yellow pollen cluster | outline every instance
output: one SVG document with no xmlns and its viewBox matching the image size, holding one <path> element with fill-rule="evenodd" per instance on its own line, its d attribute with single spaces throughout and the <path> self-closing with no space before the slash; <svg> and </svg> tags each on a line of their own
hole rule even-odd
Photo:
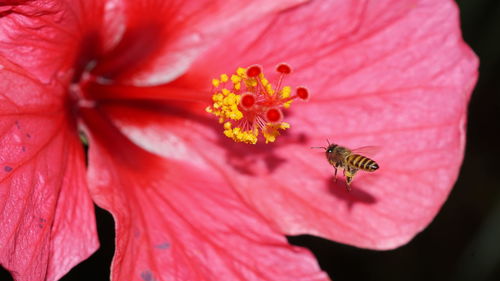
<svg viewBox="0 0 500 281">
<path fill-rule="evenodd" d="M 258 131 L 257 127 L 250 131 L 243 131 L 240 127 L 232 128 L 232 126 L 231 122 L 227 122 L 225 123 L 224 124 L 224 134 L 228 137 L 238 142 L 253 144 L 257 143 Z"/>
<path fill-rule="evenodd" d="M 290 97 L 291 95 L 291 87 L 287 86 L 285 86 L 280 93 L 282 99 L 286 99 Z M 290 107 L 292 102 L 293 102 L 293 99 L 290 99 L 290 100 L 284 103 L 283 106 L 284 108 L 288 108 Z"/>
<path fill-rule="evenodd" d="M 213 103 L 212 107 L 207 107 L 206 111 L 211 113 L 219 117 L 219 122 L 223 123 L 226 119 L 239 120 L 243 118 L 243 113 L 237 108 L 241 98 L 242 97 L 226 89 L 222 89 L 222 91 L 217 93 L 212 96 Z"/>
<path fill-rule="evenodd" d="M 292 87 L 286 86 L 276 90 L 262 72 L 260 66 L 257 71 L 253 65 L 248 68 L 239 68 L 231 75 L 223 74 L 219 77 L 212 80 L 213 90 L 212 105 L 207 107 L 206 111 L 218 117 L 220 123 L 224 124 L 224 135 L 236 141 L 251 144 L 257 143 L 260 131 L 266 143 L 274 142 L 280 134 L 279 130 L 285 130 L 290 128 L 290 124 L 281 121 L 283 114 L 280 108 L 289 108 L 294 98 L 292 95 Z M 245 100 L 242 105 L 242 96 Z"/>
<path fill-rule="evenodd" d="M 266 140 L 266 143 L 273 142 L 277 139 L 275 138 L 280 135 L 278 129 L 285 130 L 291 127 L 290 126 L 289 124 L 285 122 L 282 122 L 278 124 L 270 124 L 263 129 L 262 131 L 264 136 Z"/>
</svg>

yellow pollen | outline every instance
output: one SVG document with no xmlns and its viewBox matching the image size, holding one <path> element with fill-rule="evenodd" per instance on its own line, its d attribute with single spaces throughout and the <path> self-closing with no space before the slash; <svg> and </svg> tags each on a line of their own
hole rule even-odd
<svg viewBox="0 0 500 281">
<path fill-rule="evenodd" d="M 292 100 L 289 101 L 284 103 L 283 106 L 283 107 L 287 109 L 292 105 L 290 104 L 294 101 Z"/>
<path fill-rule="evenodd" d="M 219 117 L 219 122 L 223 123 L 226 119 L 237 120 L 243 118 L 243 113 L 238 109 L 238 105 L 240 101 L 241 97 L 235 94 L 227 89 L 222 89 L 222 91 L 213 95 L 212 97 L 213 105 L 206 108 L 206 111 L 215 115 Z"/>
<path fill-rule="evenodd" d="M 225 124 L 224 122 L 224 134 L 228 137 L 238 142 L 241 142 L 251 144 L 255 144 L 257 141 L 258 134 L 258 130 L 256 129 L 249 131 L 242 131 L 242 129 L 238 127 L 234 128 L 232 128 L 232 124 L 230 122 L 226 122 Z"/>
<path fill-rule="evenodd" d="M 273 84 L 265 77 L 260 66 L 251 66 L 251 72 L 259 71 L 259 74 L 251 77 L 247 76 L 247 69 L 239 67 L 233 74 L 221 74 L 219 77 L 212 80 L 212 84 L 215 88 L 212 93 L 212 104 L 206 108 L 207 112 L 215 115 L 223 126 L 223 131 L 224 135 L 236 141 L 251 144 L 257 143 L 260 132 L 266 143 L 274 143 L 280 134 L 280 130 L 285 130 L 290 128 L 290 124 L 286 122 L 281 121 L 284 115 L 280 108 L 289 108 L 294 99 L 298 97 L 292 95 L 292 88 L 288 86 L 278 88 L 274 88 Z M 279 85 L 286 74 L 281 73 Z M 270 115 L 266 113 L 278 111 L 278 116 L 275 114 Z M 242 105 L 242 96 L 246 97 Z"/>
<path fill-rule="evenodd" d="M 219 88 L 220 83 L 221 82 L 217 79 L 213 79 L 212 81 L 212 85 L 217 88 L 218 86 Z"/>
<path fill-rule="evenodd" d="M 242 77 L 246 77 L 246 68 L 243 68 L 239 67 L 236 71 L 236 73 L 237 75 Z"/>
<path fill-rule="evenodd" d="M 275 138 L 280 135 L 279 130 L 279 129 L 284 130 L 291 128 L 289 124 L 285 122 L 282 122 L 278 124 L 274 124 L 268 123 L 262 131 L 264 137 L 266 141 L 266 143 L 273 142 L 277 139 Z"/>
<path fill-rule="evenodd" d="M 241 82 L 242 78 L 239 76 L 233 74 L 231 77 L 231 81 L 233 82 L 233 85 L 238 84 Z"/>
<path fill-rule="evenodd" d="M 287 98 L 291 96 L 291 87 L 289 86 L 285 86 L 281 91 L 281 98 Z"/>
</svg>

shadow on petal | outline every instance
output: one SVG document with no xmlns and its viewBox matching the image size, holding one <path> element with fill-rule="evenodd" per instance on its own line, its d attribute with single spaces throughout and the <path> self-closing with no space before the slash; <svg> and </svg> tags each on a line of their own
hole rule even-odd
<svg viewBox="0 0 500 281">
<path fill-rule="evenodd" d="M 263 140 L 254 145 L 237 143 L 223 135 L 221 124 L 218 123 L 209 116 L 199 114 L 202 110 L 196 105 L 179 102 L 163 102 L 142 100 L 124 101 L 113 100 L 104 104 L 108 111 L 114 107 L 114 113 L 118 113 L 121 115 L 112 114 L 122 120 L 126 119 L 128 123 L 132 122 L 136 126 L 146 126 L 152 123 L 158 122 L 158 116 L 162 116 L 169 121 L 171 127 L 177 122 L 188 130 L 192 130 L 191 126 L 186 126 L 185 120 L 189 120 L 213 131 L 216 138 L 211 144 L 221 148 L 225 151 L 223 155 L 225 162 L 243 174 L 252 176 L 269 174 L 274 172 L 275 170 L 288 161 L 287 157 L 283 157 L 283 148 L 296 144 L 304 145 L 308 143 L 308 136 L 302 132 L 298 132 L 284 131 L 275 143 L 269 144 L 265 144 Z M 188 137 L 185 139 L 192 144 L 196 145 L 197 149 L 203 150 L 210 149 L 205 144 L 199 137 L 195 140 Z M 151 118 L 145 118 L 137 119 L 138 115 L 151 116 Z M 135 116 L 133 121 L 130 116 Z M 136 111 L 141 111 L 140 114 Z"/>
<path fill-rule="evenodd" d="M 225 155 L 228 164 L 241 173 L 252 176 L 272 173 L 280 166 L 287 162 L 288 160 L 284 155 L 283 151 L 277 152 L 278 149 L 295 144 L 301 144 L 306 145 L 308 138 L 304 133 L 295 133 L 285 132 L 281 138 L 285 138 L 287 139 L 286 143 L 278 141 L 273 144 L 267 144 L 260 142 L 254 145 L 248 145 L 237 143 L 221 134 L 219 126 L 212 126 L 210 127 L 218 132 L 218 140 L 216 144 L 225 150 Z"/>
<path fill-rule="evenodd" d="M 335 180 L 333 176 L 329 178 L 325 183 L 328 189 L 328 191 L 338 199 L 346 203 L 350 211 L 355 204 L 362 204 L 371 205 L 376 203 L 377 199 L 371 194 L 361 189 L 354 183 L 351 187 L 351 191 L 347 191 L 345 187 L 345 183 L 343 179 L 337 177 L 337 183 Z"/>
</svg>

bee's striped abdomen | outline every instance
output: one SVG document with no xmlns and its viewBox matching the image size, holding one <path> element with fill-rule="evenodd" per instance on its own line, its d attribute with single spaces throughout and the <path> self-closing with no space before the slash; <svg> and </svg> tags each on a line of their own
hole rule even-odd
<svg viewBox="0 0 500 281">
<path fill-rule="evenodd" d="M 347 157 L 347 163 L 350 165 L 362 170 L 372 172 L 378 169 L 379 167 L 377 163 L 373 160 L 372 160 L 367 157 L 357 154 L 352 154 Z"/>
</svg>

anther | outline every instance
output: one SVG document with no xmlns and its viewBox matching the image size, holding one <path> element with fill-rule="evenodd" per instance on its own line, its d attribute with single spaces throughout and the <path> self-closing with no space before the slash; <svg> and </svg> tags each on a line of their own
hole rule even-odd
<svg viewBox="0 0 500 281">
<path fill-rule="evenodd" d="M 282 121 L 283 119 L 283 114 L 281 110 L 277 108 L 269 108 L 265 114 L 266 120 L 267 121 L 271 123 L 277 123 Z"/>
<path fill-rule="evenodd" d="M 262 74 L 262 68 L 258 65 L 253 65 L 247 68 L 246 75 L 249 77 L 257 77 L 261 72 Z"/>
<path fill-rule="evenodd" d="M 292 72 L 292 68 L 287 64 L 285 63 L 281 63 L 276 66 L 276 71 L 283 74 L 290 74 Z"/>
<path fill-rule="evenodd" d="M 248 109 L 252 108 L 256 101 L 256 100 L 255 96 L 251 93 L 247 93 L 249 92 L 242 94 L 241 99 L 240 105 L 245 109 Z"/>
<path fill-rule="evenodd" d="M 298 87 L 296 90 L 296 94 L 300 99 L 304 100 L 308 100 L 309 98 L 309 92 L 307 88 L 303 87 Z"/>
</svg>

